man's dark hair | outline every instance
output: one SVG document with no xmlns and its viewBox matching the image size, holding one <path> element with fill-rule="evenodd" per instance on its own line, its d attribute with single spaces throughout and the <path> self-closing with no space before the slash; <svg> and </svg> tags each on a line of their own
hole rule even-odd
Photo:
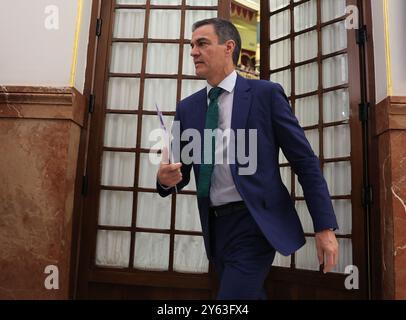
<svg viewBox="0 0 406 320">
<path fill-rule="evenodd" d="M 219 43 L 222 44 L 229 40 L 233 40 L 235 43 L 235 48 L 233 54 L 233 61 L 234 65 L 237 65 L 240 54 L 241 48 L 241 38 L 239 33 L 236 27 L 230 22 L 226 20 L 219 18 L 212 18 L 210 19 L 206 19 L 195 22 L 192 27 L 192 31 L 195 31 L 196 29 L 205 25 L 213 25 L 216 33 L 219 39 Z"/>
</svg>

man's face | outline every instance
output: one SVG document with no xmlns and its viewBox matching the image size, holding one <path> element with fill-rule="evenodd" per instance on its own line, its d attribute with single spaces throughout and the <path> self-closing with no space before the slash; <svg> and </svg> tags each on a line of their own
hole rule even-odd
<svg viewBox="0 0 406 320">
<path fill-rule="evenodd" d="M 224 69 L 230 54 L 227 44 L 218 44 L 219 40 L 213 25 L 205 25 L 198 28 L 193 32 L 191 42 L 191 55 L 193 59 L 195 67 L 196 75 L 203 78 L 208 79 L 214 78 L 217 75 L 222 73 Z"/>
</svg>

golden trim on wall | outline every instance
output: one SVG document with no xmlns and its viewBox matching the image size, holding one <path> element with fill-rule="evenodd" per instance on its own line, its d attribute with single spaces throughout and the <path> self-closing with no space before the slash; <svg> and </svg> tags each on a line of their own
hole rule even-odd
<svg viewBox="0 0 406 320">
<path fill-rule="evenodd" d="M 82 21 L 83 1 L 84 0 L 78 0 L 78 4 L 76 18 L 76 27 L 74 41 L 73 48 L 72 61 L 70 79 L 70 85 L 72 88 L 75 84 L 76 73 L 77 65 L 78 47 L 79 45 L 80 33 Z"/>
<path fill-rule="evenodd" d="M 384 9 L 384 23 L 385 41 L 386 57 L 387 79 L 387 93 L 388 97 L 393 95 L 393 91 L 392 70 L 391 56 L 390 41 L 390 37 L 389 22 L 388 1 L 389 0 L 384 0 L 384 5 L 383 3 Z"/>
</svg>

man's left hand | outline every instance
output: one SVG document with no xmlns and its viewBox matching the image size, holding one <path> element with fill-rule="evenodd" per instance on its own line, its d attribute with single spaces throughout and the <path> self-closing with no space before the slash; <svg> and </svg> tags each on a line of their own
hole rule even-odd
<svg viewBox="0 0 406 320">
<path fill-rule="evenodd" d="M 326 273 L 331 271 L 338 261 L 338 243 L 335 234 L 332 230 L 323 230 L 315 234 L 315 237 L 317 253 L 320 264 L 324 264 L 323 272 Z"/>
</svg>

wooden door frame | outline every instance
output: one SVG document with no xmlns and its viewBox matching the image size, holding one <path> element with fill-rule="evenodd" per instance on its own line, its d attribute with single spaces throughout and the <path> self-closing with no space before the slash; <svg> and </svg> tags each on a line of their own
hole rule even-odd
<svg viewBox="0 0 406 320">
<path fill-rule="evenodd" d="M 88 149 L 89 143 L 94 146 L 100 136 L 90 135 L 91 127 L 101 123 L 100 114 L 96 112 L 87 116 L 85 120 L 86 125 L 82 130 L 81 135 L 75 188 L 72 243 L 70 283 L 69 298 L 87 298 L 88 268 L 90 262 L 86 250 L 90 250 L 89 245 L 89 220 L 87 216 L 83 186 L 87 182 L 83 180 L 88 168 L 94 175 L 94 168 L 86 166 L 90 163 L 89 157 L 97 150 Z M 89 37 L 84 95 L 88 99 L 95 89 L 100 91 L 101 87 L 98 71 L 103 65 L 107 67 L 107 40 L 102 38 L 110 34 L 106 28 L 109 24 L 103 20 L 103 31 L 100 37 L 96 36 L 97 21 L 102 15 L 106 16 L 106 7 L 105 3 L 112 0 L 93 0 Z M 380 228 L 379 196 L 374 196 L 375 200 L 372 208 L 371 231 L 370 238 L 372 256 L 370 261 L 372 272 L 372 298 L 382 298 L 382 260 L 380 242 L 381 237 Z M 362 10 L 369 37 L 366 47 L 367 53 L 367 61 L 366 66 L 368 85 L 368 93 L 371 104 L 375 106 L 375 84 L 371 4 L 368 0 L 359 0 L 362 4 Z M 371 147 L 369 157 L 371 161 L 370 170 L 373 184 L 378 191 L 379 180 L 374 173 L 379 169 L 375 150 L 376 144 L 370 140 Z M 301 282 L 305 284 L 322 284 L 323 276 L 318 276 L 315 283 L 313 272 L 303 271 L 295 271 L 300 274 Z M 289 269 L 277 268 L 270 277 L 270 279 L 278 279 L 282 277 L 288 281 L 293 279 Z M 130 277 L 124 277 L 117 279 L 111 274 L 111 281 L 115 283 L 129 284 L 133 282 Z M 342 286 L 343 278 L 339 275 L 333 275 L 332 281 L 336 287 Z M 222 2 L 218 9 L 226 14 L 228 6 L 226 2 Z M 267 43 L 269 34 L 261 32 L 261 43 Z M 96 97 L 95 111 L 102 105 L 102 97 Z M 261 60 L 269 60 L 269 55 L 267 56 L 261 52 Z M 159 283 L 162 279 L 157 277 L 155 282 Z M 204 287 L 209 284 L 203 282 L 200 286 Z M 100 52 L 104 52 L 100 58 Z"/>
<path fill-rule="evenodd" d="M 392 270 L 392 277 L 394 270 L 394 261 L 384 261 L 383 244 L 384 237 L 381 226 L 380 198 L 379 194 L 380 186 L 380 172 L 378 146 L 378 138 L 374 136 L 376 120 L 375 107 L 377 103 L 376 98 L 374 45 L 373 32 L 372 5 L 370 0 L 362 0 L 362 12 L 367 32 L 367 40 L 365 48 L 365 57 L 366 63 L 364 72 L 367 85 L 365 89 L 370 106 L 370 116 L 369 120 L 370 128 L 368 146 L 369 144 L 369 151 L 368 158 L 370 163 L 369 170 L 369 175 L 372 188 L 372 203 L 370 213 L 369 235 L 368 240 L 370 244 L 370 254 L 371 290 L 371 299 L 384 299 L 385 295 L 383 281 L 384 283 L 384 264 L 387 270 Z"/>
<path fill-rule="evenodd" d="M 79 281 L 81 280 L 79 267 L 82 253 L 81 248 L 82 242 L 84 206 L 86 186 L 87 182 L 86 178 L 89 139 L 92 120 L 92 116 L 88 108 L 84 121 L 84 125 L 81 131 L 78 157 L 75 184 L 74 203 L 72 221 L 72 247 L 70 260 L 69 289 L 69 299 L 76 299 L 78 296 Z M 94 86 L 96 65 L 96 56 L 98 49 L 98 38 L 96 34 L 98 26 L 97 22 L 100 16 L 101 0 L 92 0 L 91 15 L 89 30 L 89 38 L 87 50 L 87 61 L 85 75 L 85 81 L 83 94 L 86 99 L 86 104 L 90 107 L 91 96 L 94 90 Z"/>
</svg>

